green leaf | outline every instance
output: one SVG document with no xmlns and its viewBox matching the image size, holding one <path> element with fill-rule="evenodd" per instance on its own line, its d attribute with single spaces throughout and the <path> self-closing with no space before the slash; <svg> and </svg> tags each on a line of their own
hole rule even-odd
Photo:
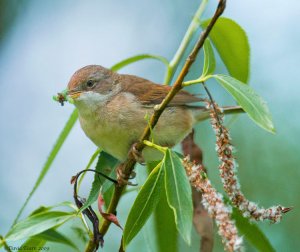
<svg viewBox="0 0 300 252">
<path fill-rule="evenodd" d="M 53 207 L 49 207 L 41 206 L 39 207 L 29 214 L 29 216 L 31 216 L 44 212 L 48 211 Z"/>
<path fill-rule="evenodd" d="M 64 244 L 73 248 L 78 251 L 80 251 L 79 250 L 73 242 L 63 235 L 57 231 L 53 229 L 50 229 L 31 237 L 22 244 L 21 247 L 42 247 L 48 242 L 52 242 Z"/>
<path fill-rule="evenodd" d="M 101 171 L 111 178 L 116 179 L 116 171 L 115 173 L 116 167 L 121 163 L 118 160 L 109 154 L 104 152 L 103 155 L 106 155 L 102 157 L 105 159 L 102 161 L 101 162 L 102 166 L 101 167 L 102 170 Z M 112 188 L 114 188 L 114 184 L 110 181 L 104 178 L 102 178 L 103 180 L 103 184 L 101 188 L 101 192 L 103 195 L 104 196 L 107 191 L 111 191 Z M 96 170 L 98 169 L 96 166 Z"/>
<path fill-rule="evenodd" d="M 179 238 L 173 211 L 168 204 L 165 190 L 164 189 L 159 193 L 161 194 L 159 202 L 154 212 L 155 236 L 157 242 L 157 246 L 158 250 L 156 252 L 179 252 Z M 153 237 L 153 232 L 152 235 Z"/>
<path fill-rule="evenodd" d="M 204 63 L 203 68 L 202 77 L 204 77 L 208 75 L 213 74 L 215 70 L 216 64 L 214 53 L 209 39 L 206 39 L 203 47 L 204 51 Z"/>
<path fill-rule="evenodd" d="M 76 217 L 76 213 L 72 212 L 53 211 L 51 212 L 43 212 L 29 217 L 19 222 L 13 226 L 11 230 L 7 234 L 5 239 L 8 241 L 13 241 L 23 239 L 40 233 L 51 228 L 61 225 L 72 218 Z"/>
<path fill-rule="evenodd" d="M 36 209 L 30 213 L 28 217 L 31 216 L 44 212 L 50 211 L 51 209 L 59 207 L 68 207 L 75 210 L 75 211 L 79 211 L 78 210 L 77 206 L 73 204 L 74 203 L 67 201 L 63 201 L 65 202 L 62 202 L 52 206 L 41 206 Z"/>
<path fill-rule="evenodd" d="M 209 36 L 231 76 L 247 84 L 249 78 L 250 60 L 250 48 L 247 36 L 244 30 L 234 21 L 228 18 L 222 17 L 218 19 Z M 209 19 L 202 22 L 201 24 L 203 28 L 207 27 L 211 19 Z"/>
<path fill-rule="evenodd" d="M 275 131 L 271 115 L 265 101 L 249 86 L 229 76 L 219 74 L 217 75 L 212 75 L 233 97 L 254 122 L 264 129 L 270 132 L 274 133 Z"/>
<path fill-rule="evenodd" d="M 101 193 L 102 193 L 103 198 L 105 202 L 104 208 L 105 207 L 107 209 L 112 198 L 113 197 L 114 189 L 115 188 L 113 184 L 110 184 L 106 182 L 102 187 Z M 107 186 L 104 191 L 105 184 L 106 186 L 107 184 Z M 127 191 L 123 192 L 126 193 L 126 192 Z"/>
<path fill-rule="evenodd" d="M 42 181 L 47 173 L 53 162 L 70 132 L 78 118 L 78 113 L 76 109 L 75 108 L 63 129 L 58 138 L 50 153 L 50 154 L 39 175 L 38 179 L 37 179 L 33 188 L 26 199 L 23 205 L 19 211 L 13 223 L 13 225 L 17 222 L 23 211 L 26 206 L 34 193 L 39 186 Z"/>
<path fill-rule="evenodd" d="M 232 217 L 235 221 L 238 229 L 241 234 L 259 251 L 270 252 L 275 252 L 275 250 L 272 246 L 270 242 L 264 234 L 257 225 L 251 222 L 247 218 L 243 217 L 239 211 L 235 208 L 233 208 L 233 212 Z"/>
<path fill-rule="evenodd" d="M 40 248 L 44 246 L 47 242 L 48 241 L 37 238 L 34 236 L 32 237 L 31 237 L 22 244 L 21 247 L 26 248 L 24 247 L 30 248 L 28 247 L 33 248 Z"/>
<path fill-rule="evenodd" d="M 136 238 L 130 243 L 130 247 L 126 247 L 129 252 L 131 248 L 135 246 L 133 245 L 138 243 L 139 241 L 143 243 L 143 252 L 159 252 L 158 248 L 157 239 L 157 230 L 155 226 L 154 215 L 155 217 L 155 212 L 159 206 L 160 203 L 158 203 L 153 213 L 154 214 L 151 214 L 149 218 L 139 233 L 138 233 Z M 151 172 L 160 162 L 161 161 L 154 161 L 149 163 L 150 162 L 146 162 L 146 167 L 139 164 L 134 168 L 137 172 L 137 173 L 135 178 L 136 182 L 139 186 L 135 186 L 134 188 L 130 188 L 125 191 L 125 193 L 135 194 L 135 197 L 140 190 L 146 180 Z M 165 194 L 164 190 L 162 190 L 164 193 Z M 171 251 L 174 252 L 176 251 Z"/>
<path fill-rule="evenodd" d="M 73 248 L 78 251 L 80 251 L 79 250 L 75 244 L 69 239 L 68 238 L 57 231 L 53 229 L 49 229 L 30 238 L 34 238 L 51 242 L 59 243 L 64 244 Z"/>
<path fill-rule="evenodd" d="M 117 71 L 122 68 L 128 65 L 141 60 L 148 59 L 154 59 L 160 61 L 168 67 L 169 67 L 169 63 L 167 59 L 161 56 L 154 55 L 148 54 L 143 54 L 139 55 L 133 56 L 121 61 L 120 62 L 116 64 L 111 67 L 111 70 L 116 71 Z"/>
<path fill-rule="evenodd" d="M 96 169 L 95 170 L 103 173 L 107 175 L 109 175 L 113 170 L 118 162 L 118 160 L 113 157 L 105 152 L 101 152 L 99 156 L 98 161 L 96 165 Z M 94 178 L 90 192 L 88 197 L 85 203 L 80 210 L 82 211 L 88 207 L 97 200 L 101 186 L 103 185 L 106 180 L 106 179 L 95 173 Z M 113 183 L 111 182 L 109 181 L 109 183 Z"/>
<path fill-rule="evenodd" d="M 187 244 L 191 244 L 191 237 L 192 223 L 193 213 L 192 194 L 190 184 L 180 158 L 172 150 L 168 149 L 166 152 L 163 164 L 163 169 L 164 167 L 166 173 L 165 178 L 165 185 L 168 203 L 171 208 L 172 208 L 174 213 L 176 226 L 180 234 Z"/>
<path fill-rule="evenodd" d="M 76 227 L 71 227 L 77 237 L 75 238 L 79 238 L 83 243 L 87 243 L 88 239 L 88 235 L 85 229 L 84 230 L 81 226 L 79 227 L 78 227 L 74 226 Z"/>
<path fill-rule="evenodd" d="M 124 229 L 123 236 L 123 244 L 125 248 L 136 235 L 144 225 L 157 205 L 159 201 L 161 190 L 163 190 L 163 183 L 164 171 L 161 166 L 160 162 L 152 171 L 138 194 L 129 213 Z"/>
</svg>

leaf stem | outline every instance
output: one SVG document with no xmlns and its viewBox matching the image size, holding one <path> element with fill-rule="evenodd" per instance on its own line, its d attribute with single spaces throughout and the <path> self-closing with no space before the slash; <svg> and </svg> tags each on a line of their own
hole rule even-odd
<svg viewBox="0 0 300 252">
<path fill-rule="evenodd" d="M 206 81 L 213 76 L 211 75 L 207 75 L 205 76 L 201 76 L 197 79 L 184 82 L 183 83 L 182 85 L 184 86 L 188 86 L 196 84 L 205 82 Z"/>
<path fill-rule="evenodd" d="M 212 96 L 210 92 L 206 86 L 204 81 L 203 83 L 202 81 L 202 84 L 210 100 L 211 104 L 212 107 L 217 119 L 218 125 L 220 126 L 222 125 L 219 117 L 218 114 L 217 110 L 216 105 Z M 222 127 L 220 127 L 220 136 L 222 133 Z"/>
<path fill-rule="evenodd" d="M 165 147 L 155 144 L 154 143 L 147 140 L 144 140 L 143 143 L 147 146 L 154 148 L 164 153 L 165 153 L 168 148 L 166 147 Z"/>
</svg>

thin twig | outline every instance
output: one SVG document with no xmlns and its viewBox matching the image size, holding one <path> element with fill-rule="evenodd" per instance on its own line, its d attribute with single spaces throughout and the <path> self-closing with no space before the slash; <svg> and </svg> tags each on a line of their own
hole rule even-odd
<svg viewBox="0 0 300 252">
<path fill-rule="evenodd" d="M 144 140 L 148 140 L 151 132 L 151 128 L 153 129 L 157 123 L 159 118 L 163 112 L 166 107 L 176 94 L 183 88 L 182 83 L 185 77 L 188 73 L 191 66 L 195 62 L 196 57 L 203 45 L 210 32 L 218 19 L 222 14 L 225 8 L 226 4 L 226 0 L 220 0 L 217 8 L 209 24 L 206 28 L 201 34 L 199 38 L 192 51 L 186 60 L 184 65 L 172 88 L 160 105 L 156 106 L 154 113 L 151 118 L 149 125 L 145 129 L 141 137 L 139 142 L 135 146 L 137 151 L 141 152 L 145 146 L 143 143 Z M 116 186 L 110 203 L 108 209 L 108 213 L 114 213 L 118 204 L 123 191 L 126 185 L 120 185 Z M 136 163 L 132 150 L 130 150 L 126 161 L 122 166 L 122 172 L 125 177 L 129 177 L 134 168 L 134 166 Z M 100 233 L 104 235 L 107 231 L 109 227 L 110 222 L 105 219 L 100 227 Z"/>
<path fill-rule="evenodd" d="M 205 82 L 202 82 L 202 84 L 207 94 L 208 95 L 211 102 L 211 104 L 215 114 L 218 115 L 217 109 L 212 96 L 210 92 L 206 86 Z M 219 117 L 217 116 L 216 118 L 219 125 L 221 125 L 221 122 Z M 222 128 L 220 128 L 220 134 L 222 134 Z"/>
</svg>

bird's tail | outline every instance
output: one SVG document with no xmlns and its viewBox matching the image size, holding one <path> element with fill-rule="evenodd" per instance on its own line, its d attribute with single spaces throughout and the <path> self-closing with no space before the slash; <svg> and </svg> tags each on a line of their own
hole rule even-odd
<svg viewBox="0 0 300 252">
<path fill-rule="evenodd" d="M 194 115 L 195 119 L 197 122 L 206 120 L 207 119 L 210 117 L 210 112 L 211 110 L 207 108 L 203 107 L 193 107 L 192 111 Z M 240 107 L 242 106 L 223 106 L 225 107 L 221 107 L 221 111 L 222 110 L 224 114 L 237 114 L 244 113 L 244 110 Z"/>
</svg>

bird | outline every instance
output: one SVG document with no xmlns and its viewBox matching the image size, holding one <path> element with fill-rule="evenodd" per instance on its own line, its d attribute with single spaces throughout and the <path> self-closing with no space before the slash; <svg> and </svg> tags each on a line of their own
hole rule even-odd
<svg viewBox="0 0 300 252">
<path fill-rule="evenodd" d="M 99 65 L 88 65 L 76 71 L 72 76 L 67 86 L 67 96 L 72 98 L 74 104 L 78 111 L 79 119 L 81 127 L 88 138 L 97 146 L 121 162 L 125 161 L 129 151 L 133 144 L 137 142 L 142 134 L 144 129 L 149 124 L 149 119 L 154 112 L 154 106 L 160 104 L 170 90 L 171 86 L 157 84 L 149 80 L 134 75 L 120 74 L 104 67 Z M 160 117 L 156 126 L 151 131 L 151 139 L 155 144 L 171 148 L 184 139 L 192 130 L 196 124 L 209 118 L 210 110 L 205 106 L 198 105 L 205 100 L 184 90 L 180 90 L 175 96 L 168 105 Z M 157 150 L 150 147 L 146 146 L 141 153 L 141 158 L 146 162 L 155 161 L 162 158 L 162 154 Z M 240 106 L 230 106 L 222 108 L 225 113 L 238 113 L 243 111 Z"/>
</svg>

